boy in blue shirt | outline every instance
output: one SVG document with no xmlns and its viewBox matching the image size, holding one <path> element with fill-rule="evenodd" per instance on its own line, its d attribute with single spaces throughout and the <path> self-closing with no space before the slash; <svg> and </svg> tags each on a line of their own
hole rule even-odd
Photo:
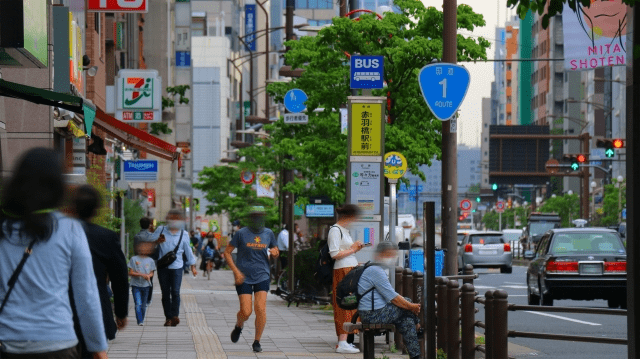
<svg viewBox="0 0 640 359">
<path fill-rule="evenodd" d="M 128 264 L 129 270 L 129 274 L 132 278 L 130 284 L 135 304 L 136 318 L 139 326 L 144 325 L 144 319 L 145 319 L 149 293 L 152 288 L 151 283 L 154 272 L 156 268 L 154 260 L 149 255 L 153 252 L 154 246 L 152 242 L 139 242 L 136 246 L 136 251 L 137 255 L 132 257 Z"/>
</svg>

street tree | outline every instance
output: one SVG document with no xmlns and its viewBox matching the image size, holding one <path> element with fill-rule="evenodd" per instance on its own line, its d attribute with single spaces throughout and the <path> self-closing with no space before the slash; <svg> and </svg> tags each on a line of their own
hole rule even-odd
<svg viewBox="0 0 640 359">
<path fill-rule="evenodd" d="M 623 185 L 620 190 L 617 183 L 604 186 L 604 193 L 602 211 L 602 215 L 599 219 L 599 225 L 604 226 L 611 226 L 619 223 L 618 219 L 619 219 L 620 210 L 626 207 L 626 186 Z M 622 191 L 621 195 L 618 191 Z"/>
<path fill-rule="evenodd" d="M 561 218 L 562 227 L 572 227 L 571 221 L 579 218 L 579 207 L 580 200 L 578 194 L 564 194 L 566 195 L 548 198 L 540 208 L 540 212 L 547 213 L 557 213 Z"/>
</svg>

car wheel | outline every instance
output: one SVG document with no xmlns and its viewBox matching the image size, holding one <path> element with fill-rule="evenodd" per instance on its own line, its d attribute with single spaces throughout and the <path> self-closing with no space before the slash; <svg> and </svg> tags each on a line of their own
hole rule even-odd
<svg viewBox="0 0 640 359">
<path fill-rule="evenodd" d="M 539 285 L 540 303 L 541 306 L 553 306 L 553 299 L 552 297 L 548 295 L 544 295 L 544 294 L 541 288 L 541 285 Z"/>
<path fill-rule="evenodd" d="M 622 309 L 626 310 L 627 308 L 627 301 L 625 296 L 621 301 L 620 304 L 620 309 Z"/>
<path fill-rule="evenodd" d="M 510 266 L 508 267 L 501 267 L 500 270 L 501 273 L 511 274 L 512 272 L 512 267 Z"/>
<path fill-rule="evenodd" d="M 533 294 L 529 285 L 528 280 L 527 283 L 527 293 L 528 305 L 540 305 L 540 297 L 537 295 Z"/>
<path fill-rule="evenodd" d="M 620 305 L 619 301 L 617 299 L 613 298 L 609 298 L 607 301 L 608 305 L 609 308 L 614 309 L 619 307 Z"/>
</svg>

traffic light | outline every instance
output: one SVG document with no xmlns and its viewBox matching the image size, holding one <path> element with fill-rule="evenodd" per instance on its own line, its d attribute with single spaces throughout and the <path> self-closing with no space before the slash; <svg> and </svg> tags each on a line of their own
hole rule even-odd
<svg viewBox="0 0 640 359">
<path fill-rule="evenodd" d="M 507 204 L 507 206 L 510 210 L 512 207 L 512 205 L 513 203 L 511 198 L 509 198 Z"/>
<path fill-rule="evenodd" d="M 596 147 L 601 148 L 605 148 L 605 155 L 607 158 L 611 158 L 615 156 L 615 149 L 625 148 L 624 139 L 597 139 L 596 142 Z"/>
<path fill-rule="evenodd" d="M 496 191 L 498 188 L 498 187 L 497 183 L 493 183 L 492 188 L 492 190 Z"/>
<path fill-rule="evenodd" d="M 588 160 L 587 159 L 586 155 L 582 154 L 568 155 L 568 154 L 563 156 L 563 160 L 570 162 L 570 167 L 573 171 L 577 171 L 580 169 L 580 165 L 586 162 Z"/>
<path fill-rule="evenodd" d="M 476 198 L 476 202 L 479 202 L 477 203 L 481 202 L 481 198 L 479 196 L 477 197 Z"/>
</svg>

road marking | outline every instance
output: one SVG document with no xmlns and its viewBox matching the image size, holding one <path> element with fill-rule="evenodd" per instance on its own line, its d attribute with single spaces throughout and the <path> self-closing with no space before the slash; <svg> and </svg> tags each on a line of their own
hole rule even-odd
<svg viewBox="0 0 640 359">
<path fill-rule="evenodd" d="M 495 289 L 498 287 L 488 286 L 477 286 L 477 285 L 473 287 L 476 289 Z"/>
<path fill-rule="evenodd" d="M 506 281 L 503 283 L 510 284 L 514 284 L 519 285 L 523 283 L 519 282 L 512 282 Z"/>
<path fill-rule="evenodd" d="M 529 295 L 515 295 L 509 294 L 508 297 L 526 297 Z"/>
<path fill-rule="evenodd" d="M 535 314 L 550 317 L 559 319 L 578 323 L 587 325 L 596 326 L 601 326 L 601 324 L 590 322 L 583 321 L 566 317 L 551 314 L 540 312 L 528 311 L 524 311 L 527 313 Z"/>
<path fill-rule="evenodd" d="M 526 289 L 529 288 L 525 285 L 526 286 L 521 285 L 502 285 L 501 287 L 507 288 L 520 289 Z"/>
</svg>

